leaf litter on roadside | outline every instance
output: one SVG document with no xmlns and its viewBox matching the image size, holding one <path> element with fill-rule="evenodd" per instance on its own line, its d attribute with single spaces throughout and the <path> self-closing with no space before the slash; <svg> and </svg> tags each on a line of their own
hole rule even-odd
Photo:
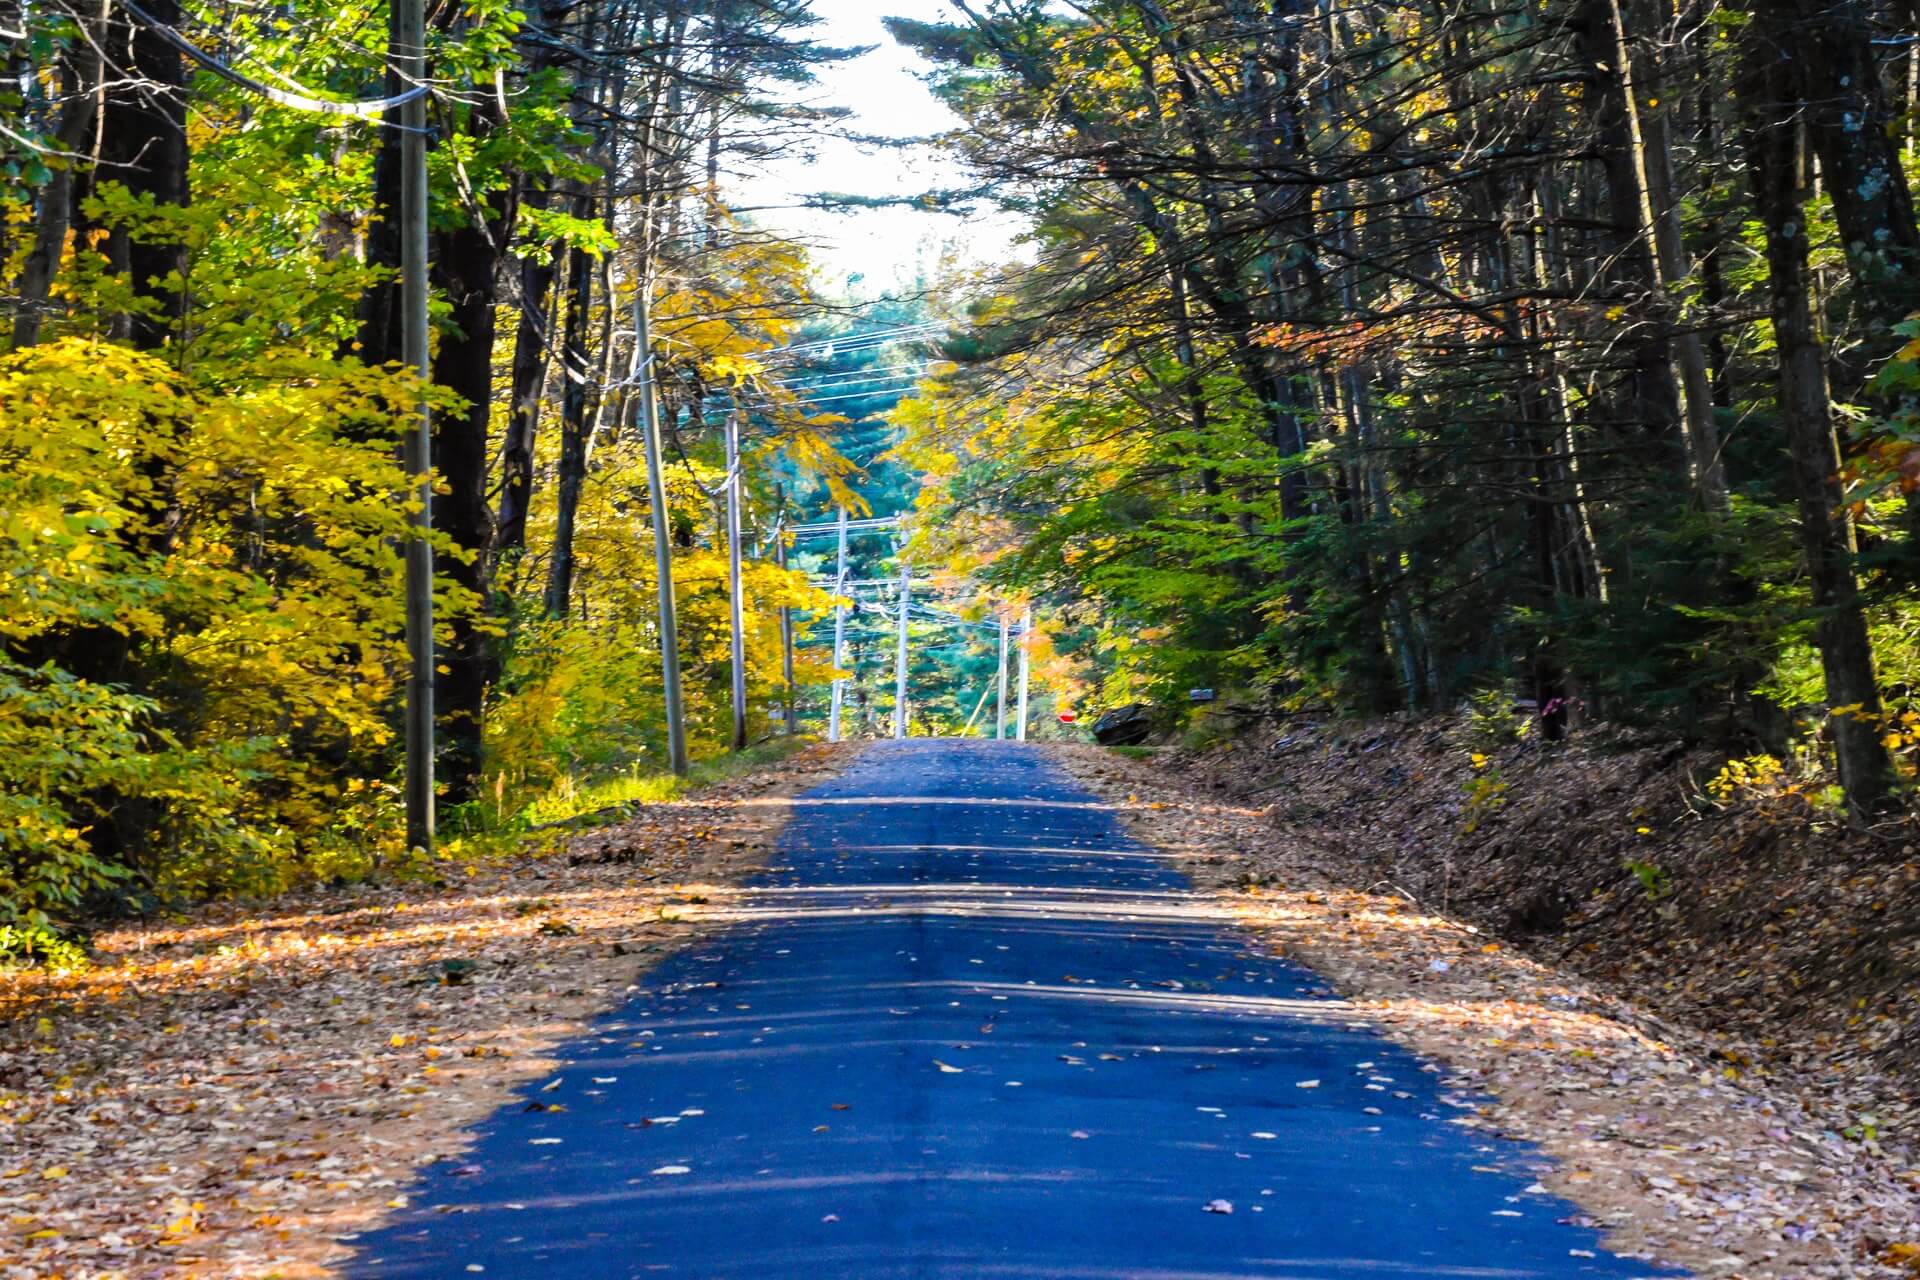
<svg viewBox="0 0 1920 1280">
<path fill-rule="evenodd" d="M 579 835 L 559 847 L 446 874 L 451 883 L 392 883 L 299 892 L 261 903 L 212 903 L 171 921 L 112 928 L 96 938 L 97 965 L 81 973 L 0 974 L 0 1152 L 0 1234 L 0 1279 L 102 1280 L 184 1274 L 291 1280 L 327 1275 L 354 1234 L 399 1206 L 417 1167 L 459 1157 L 465 1130 L 557 1066 L 545 1056 L 595 1014 L 625 999 L 638 975 L 694 933 L 661 927 L 662 907 L 720 893 L 714 886 L 758 870 L 790 808 L 764 800 L 797 793 L 846 766 L 854 747 L 808 749 L 771 772 L 725 783 L 682 801 L 639 807 L 625 823 Z M 559 1138 L 530 1140 L 563 1153 Z"/>
<path fill-rule="evenodd" d="M 1616 993 L 1495 944 L 1480 929 L 1410 902 L 1373 878 L 1350 877 L 1354 865 L 1275 816 L 1269 804 L 1237 800 L 1205 774 L 1177 774 L 1092 747 L 1055 747 L 1054 756 L 1084 784 L 1120 808 L 1133 835 L 1175 857 L 1203 887 L 1227 896 L 1259 944 L 1316 970 L 1379 1030 L 1443 1067 L 1461 1127 L 1533 1141 L 1555 1162 L 1534 1187 L 1574 1200 L 1617 1252 L 1678 1263 L 1699 1275 L 1744 1280 L 1847 1280 L 1920 1274 L 1920 1171 L 1902 1146 L 1847 1133 L 1859 1112 L 1801 1077 L 1728 1071 L 1726 1040 L 1664 1020 Z"/>
</svg>

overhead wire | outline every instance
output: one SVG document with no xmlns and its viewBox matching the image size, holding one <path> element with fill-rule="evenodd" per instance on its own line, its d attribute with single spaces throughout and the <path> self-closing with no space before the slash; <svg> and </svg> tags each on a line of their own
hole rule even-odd
<svg viewBox="0 0 1920 1280">
<path fill-rule="evenodd" d="M 814 388 L 842 383 L 856 383 L 875 380 L 887 380 L 907 376 L 915 376 L 936 364 L 946 362 L 930 359 L 924 359 L 858 370 L 847 370 L 766 380 L 768 385 L 790 388 L 799 387 Z M 912 373 L 898 373 L 904 370 Z"/>
<path fill-rule="evenodd" d="M 399 94 L 372 100 L 340 101 L 318 97 L 305 87 L 276 72 L 274 77 L 294 86 L 294 90 L 280 89 L 239 71 L 190 41 L 175 28 L 152 15 L 132 0 L 117 0 L 125 10 L 169 44 L 196 63 L 219 77 L 282 106 L 306 112 L 364 119 L 377 118 L 392 109 L 431 93 L 430 86 L 417 85 Z"/>
</svg>

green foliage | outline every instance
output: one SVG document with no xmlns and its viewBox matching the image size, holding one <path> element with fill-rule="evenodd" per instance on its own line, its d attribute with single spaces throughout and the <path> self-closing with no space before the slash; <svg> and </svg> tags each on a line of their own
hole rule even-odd
<svg viewBox="0 0 1920 1280">
<path fill-rule="evenodd" d="M 957 371 L 900 409 L 911 455 L 934 479 L 921 501 L 937 549 L 974 545 L 997 584 L 1048 599 L 1087 628 L 1069 649 L 1075 679 L 1108 703 L 1148 699 L 1174 710 L 1184 685 L 1240 686 L 1283 706 L 1362 714 L 1450 709 L 1472 690 L 1533 703 L 1541 733 L 1605 720 L 1724 746 L 1824 758 L 1828 682 L 1856 690 L 1868 664 L 1834 654 L 1851 603 L 1845 568 L 1806 552 L 1843 520 L 1860 543 L 1873 652 L 1889 703 L 1906 712 L 1920 660 L 1919 560 L 1909 508 L 1920 479 L 1920 318 L 1888 323 L 1917 304 L 1911 267 L 1865 269 L 1844 206 L 1909 180 L 1881 168 L 1865 189 L 1827 183 L 1796 219 L 1822 287 L 1811 303 L 1832 352 L 1829 383 L 1849 506 L 1815 515 L 1831 499 L 1789 465 L 1785 441 L 1809 415 L 1779 405 L 1782 353 L 1767 314 L 1797 285 L 1770 259 L 1743 165 L 1673 134 L 1667 156 L 1687 226 L 1673 282 L 1586 219 L 1591 209 L 1625 206 L 1606 181 L 1643 158 L 1592 165 L 1595 129 L 1629 87 L 1594 68 L 1579 25 L 1479 8 L 1462 24 L 1408 11 L 1355 11 L 1316 36 L 1244 28 L 1215 7 L 1096 1 L 1072 9 L 1003 4 L 971 24 L 895 23 L 895 29 L 939 66 L 938 89 L 967 122 L 954 147 L 979 175 L 1018 190 L 1005 203 L 1035 216 L 1034 261 L 979 288 Z M 1744 97 L 1732 60 L 1752 15 L 1724 15 L 1698 71 L 1732 105 Z M 1474 717 L 1484 744 L 1513 740 L 1527 721 L 1486 705 Z M 1566 76 L 1586 87 L 1549 103 L 1527 87 Z M 1493 138 L 1525 135 L 1530 158 L 1523 176 Z M 1911 253 L 1910 228 L 1881 228 L 1889 261 Z M 1310 103 L 1293 99 L 1295 75 L 1325 87 Z"/>
<path fill-rule="evenodd" d="M 36 967 L 55 972 L 69 972 L 83 970 L 91 965 L 85 945 L 68 936 L 41 925 L 0 924 L 0 971 L 21 967 Z"/>
<path fill-rule="evenodd" d="M 1465 706 L 1465 719 L 1470 739 L 1476 746 L 1490 750 L 1510 746 L 1524 739 L 1531 725 L 1531 719 L 1515 711 L 1511 694 L 1503 689 L 1487 689 L 1470 695 Z"/>
<path fill-rule="evenodd" d="M 1658 902 L 1672 895 L 1674 890 L 1670 875 L 1662 868 L 1650 862 L 1630 859 L 1623 865 L 1640 882 L 1649 899 Z"/>
<path fill-rule="evenodd" d="M 550 789 L 519 810 L 512 825 L 516 828 L 575 824 L 583 820 L 614 821 L 630 806 L 669 802 L 693 790 L 761 770 L 818 741 L 814 735 L 803 735 L 777 736 L 737 753 L 718 754 L 696 762 L 685 777 L 636 768 L 624 773 L 560 777 Z"/>
<path fill-rule="evenodd" d="M 1509 784 L 1504 780 L 1498 767 L 1491 765 L 1485 756 L 1476 753 L 1472 758 L 1473 775 L 1461 787 L 1466 797 L 1462 812 L 1462 831 L 1469 834 L 1476 832 L 1489 818 L 1506 807 Z"/>
<path fill-rule="evenodd" d="M 854 503 L 833 431 L 850 419 L 810 411 L 762 361 L 811 303 L 806 258 L 797 243 L 731 224 L 714 191 L 682 182 L 696 122 L 751 118 L 749 151 L 773 145 L 785 119 L 768 86 L 807 84 L 813 66 L 849 55 L 806 41 L 806 7 L 690 13 L 603 114 L 580 107 L 597 92 L 559 42 L 640 41 L 640 12 L 570 13 L 528 53 L 527 11 L 507 0 L 467 0 L 429 31 L 429 208 L 439 281 L 457 282 L 474 227 L 509 266 L 573 246 L 596 260 L 577 330 L 593 350 L 543 391 L 596 424 L 573 545 L 578 571 L 566 618 L 545 617 L 538 578 L 557 537 L 557 432 L 542 426 L 528 542 L 503 553 L 489 542 L 489 494 L 454 462 L 461 430 L 489 435 L 488 413 L 395 368 L 368 367 L 360 344 L 390 285 L 374 198 L 380 150 L 396 138 L 378 122 L 290 109 L 188 63 L 186 203 L 175 206 L 49 144 L 64 122 L 117 125 L 139 92 L 116 69 L 89 85 L 85 41 L 56 10 L 23 13 L 0 103 L 0 250 L 9 284 L 25 281 L 46 215 L 74 213 L 66 243 L 47 238 L 55 268 L 35 341 L 0 360 L 0 926 L 37 940 L 73 920 L 213 893 L 270 891 L 297 881 L 445 871 L 401 846 L 402 548 L 412 512 L 396 440 L 424 399 L 433 413 L 446 496 L 475 499 L 435 537 L 437 642 L 447 683 L 472 670 L 469 708 L 488 690 L 485 777 L 461 765 L 441 856 L 469 856 L 572 806 L 658 795 L 664 735 L 644 481 L 614 360 L 638 257 L 673 285 L 654 298 L 662 399 L 694 410 L 676 438 L 670 488 L 691 742 L 697 757 L 728 746 L 728 600 L 713 441 L 697 405 L 712 388 L 737 386 L 772 404 L 752 425 L 750 506 L 770 510 L 775 483 Z M 252 74 L 342 100 L 365 96 L 385 73 L 385 5 L 351 0 L 222 14 L 215 43 L 244 52 Z M 826 599 L 754 546 L 746 575 L 753 732 L 765 733 L 782 687 L 778 611 L 817 615 Z M 434 297 L 436 366 L 459 350 L 453 298 Z M 598 165 L 616 153 L 656 170 L 608 196 Z M 638 255 L 634 230 L 693 217 L 715 234 L 649 240 Z M 164 279 L 135 278 L 126 265 L 157 245 L 180 251 Z M 898 395 L 855 405 L 873 455 L 889 442 L 878 416 Z M 84 179 L 72 211 L 41 194 L 69 166 Z M 470 724 L 442 697 L 443 736 Z M 825 664 L 802 655 L 797 678 L 818 684 Z M 189 34 L 213 15 L 188 7 Z M 748 512 L 756 543 L 771 523 Z"/>
</svg>

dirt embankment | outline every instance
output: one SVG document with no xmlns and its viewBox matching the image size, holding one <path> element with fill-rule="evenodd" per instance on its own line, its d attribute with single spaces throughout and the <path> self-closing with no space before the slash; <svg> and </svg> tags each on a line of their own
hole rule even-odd
<svg viewBox="0 0 1920 1280">
<path fill-rule="evenodd" d="M 1156 759 L 1206 793 L 1261 807 L 1275 836 L 1311 848 L 1316 860 L 1353 887 L 1386 889 L 1522 945 L 1536 958 L 1596 980 L 1674 1023 L 1717 1033 L 1720 1058 L 1737 1070 L 1792 1074 L 1884 1131 L 1907 1129 L 1920 1091 L 1920 832 L 1910 818 L 1856 830 L 1802 789 L 1776 781 L 1728 785 L 1721 756 L 1594 735 L 1565 743 L 1487 743 L 1462 719 L 1346 726 L 1296 724 L 1250 734 L 1225 749 L 1163 753 Z M 1222 873 L 1256 884 L 1264 873 L 1261 849 Z"/>
<path fill-rule="evenodd" d="M 792 807 L 777 803 L 842 770 L 860 745 L 813 746 L 767 771 L 705 789 L 680 802 L 642 806 L 620 823 L 576 835 L 550 851 L 448 872 L 453 883 L 395 883 L 293 893 L 262 903 L 211 903 L 175 921 L 120 927 L 95 937 L 96 967 L 80 974 L 0 974 L 0 1278 L 106 1280 L 188 1275 L 291 1279 L 328 1275 L 350 1237 L 405 1200 L 415 1168 L 459 1153 L 465 1129 L 510 1099 L 518 1085 L 552 1068 L 551 1053 L 593 1016 L 623 1000 L 640 975 L 697 931 L 687 905 L 763 866 Z"/>
</svg>

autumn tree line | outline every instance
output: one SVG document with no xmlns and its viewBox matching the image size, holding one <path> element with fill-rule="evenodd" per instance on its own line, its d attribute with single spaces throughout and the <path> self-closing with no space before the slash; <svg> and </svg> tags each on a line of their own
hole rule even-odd
<svg viewBox="0 0 1920 1280">
<path fill-rule="evenodd" d="M 812 101 L 816 72 L 851 55 L 820 44 L 805 0 L 432 0 L 424 85 L 390 70 L 388 6 L 380 3 L 74 2 L 0 5 L 8 72 L 0 97 L 0 260 L 6 325 L 0 403 L 0 953 L 93 914 L 211 892 L 266 889 L 404 862 L 397 735 L 405 671 L 400 560 L 410 508 L 397 443 L 423 394 L 432 408 L 442 830 L 461 833 L 566 814 L 577 785 L 658 771 L 663 742 L 653 563 L 632 311 L 643 294 L 653 311 L 649 378 L 661 416 L 689 733 L 698 754 L 729 740 L 729 619 L 719 422 L 736 407 L 744 420 L 747 495 L 745 601 L 756 734 L 783 692 L 778 611 L 823 603 L 805 575 L 776 565 L 771 541 L 796 486 L 843 496 L 851 468 L 776 356 L 819 311 L 804 250 L 737 217 L 722 198 L 725 178 L 834 124 Z M 433 339 L 427 386 L 403 367 L 398 298 L 401 98 L 426 90 Z M 825 669 L 802 655 L 802 680 Z"/>
<path fill-rule="evenodd" d="M 1916 624 L 1920 241 L 1912 200 L 1920 40 L 1911 6 L 1862 0 L 1556 0 L 1511 4 L 952 0 L 949 21 L 893 21 L 966 125 L 949 140 L 979 193 L 1033 220 L 1028 259 L 951 285 L 973 321 L 943 352 L 959 362 L 894 413 L 904 443 L 874 450 L 920 503 L 915 555 L 982 576 L 1002 598 L 1037 597 L 1093 708 L 1219 685 L 1309 715 L 1516 707 L 1541 740 L 1604 722 L 1789 757 L 1862 821 L 1898 806 L 1914 773 Z M 430 4 L 425 83 L 392 74 L 384 4 L 0 4 L 9 75 L 0 91 L 0 241 L 7 323 L 0 381 L 0 927 L 19 932 L 186 894 L 271 887 L 405 860 L 397 785 L 406 486 L 396 443 L 423 394 L 433 408 L 441 798 L 455 833 L 566 814 L 575 790 L 656 767 L 664 744 L 639 372 L 658 396 L 692 738 L 710 752 L 726 742 L 728 622 L 718 422 L 734 406 L 747 418 L 749 682 L 762 712 L 782 696 L 777 612 L 825 600 L 767 552 L 784 503 L 849 501 L 855 472 L 779 350 L 820 332 L 805 252 L 726 207 L 725 179 L 837 125 L 810 86 L 849 51 L 822 46 L 801 0 Z M 434 342 L 425 386 L 403 368 L 397 296 L 400 98 L 427 92 Z M 652 350 L 634 350 L 637 300 L 652 306 Z"/>
<path fill-rule="evenodd" d="M 976 294 L 964 368 L 902 413 L 950 546 L 983 545 L 995 576 L 1073 603 L 1082 652 L 1099 655 L 1102 700 L 1177 703 L 1197 684 L 1252 690 L 1279 710 L 1321 715 L 1521 707 L 1521 729 L 1549 740 L 1600 721 L 1798 760 L 1801 773 L 1835 778 L 1856 817 L 1881 814 L 1912 784 L 1920 559 L 1915 406 L 1920 253 L 1913 201 L 1920 30 L 1905 0 L 1379 0 L 953 0 L 951 22 L 892 25 L 942 68 L 939 89 L 968 122 L 956 143 L 982 183 L 1036 218 L 1036 258 Z"/>
</svg>

